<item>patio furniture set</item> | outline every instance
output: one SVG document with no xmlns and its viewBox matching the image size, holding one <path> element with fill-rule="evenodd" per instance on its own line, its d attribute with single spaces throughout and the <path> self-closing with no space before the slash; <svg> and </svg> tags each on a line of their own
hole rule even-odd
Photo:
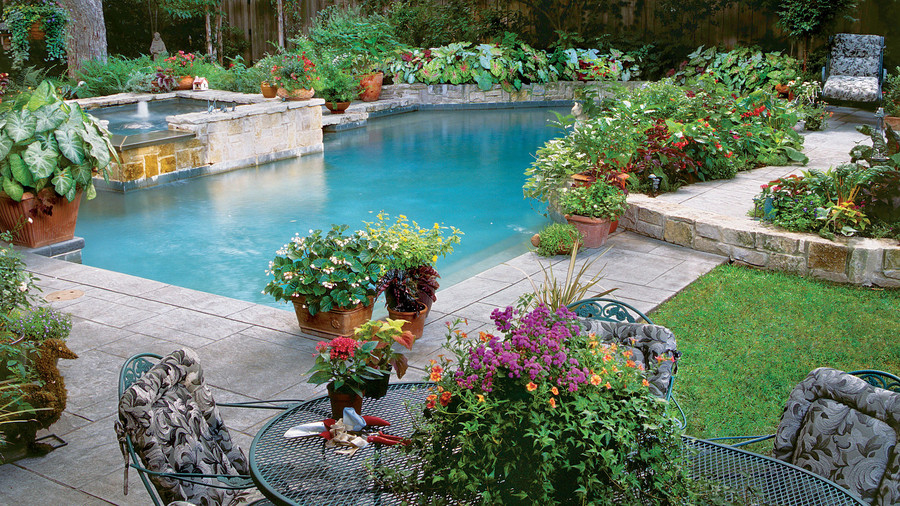
<svg viewBox="0 0 900 506">
<path fill-rule="evenodd" d="M 205 381 L 195 352 L 182 348 L 165 357 L 148 353 L 135 355 L 122 366 L 119 383 L 119 418 L 116 428 L 126 465 L 126 494 L 128 468 L 136 469 L 155 504 L 401 504 L 401 500 L 376 484 L 366 468 L 386 464 L 409 466 L 398 446 L 368 445 L 350 457 L 326 449 L 320 437 L 285 438 L 285 431 L 299 424 L 323 421 L 332 414 L 327 396 L 303 402 L 285 400 L 244 403 L 215 403 Z M 849 373 L 821 367 L 810 373 L 791 393 L 776 434 L 725 444 L 735 437 L 706 440 L 683 436 L 683 462 L 692 478 L 715 484 L 730 500 L 746 503 L 798 505 L 900 504 L 900 447 L 896 444 L 900 430 L 900 378 L 888 373 L 868 370 Z M 651 391 L 677 408 L 681 429 L 685 426 L 684 414 L 673 398 L 673 388 L 679 356 L 672 333 L 626 303 L 597 297 L 571 305 L 588 329 L 603 339 L 631 346 L 639 362 L 667 354 L 676 359 L 649 378 Z M 392 383 L 386 396 L 366 403 L 366 414 L 390 421 L 389 435 L 402 438 L 413 434 L 414 413 L 423 407 L 430 383 Z M 217 406 L 248 407 L 281 411 L 258 432 L 247 456 L 231 439 Z M 773 458 L 742 450 L 740 446 L 774 438 Z M 363 432 L 377 433 L 380 428 L 365 426 Z"/>
</svg>

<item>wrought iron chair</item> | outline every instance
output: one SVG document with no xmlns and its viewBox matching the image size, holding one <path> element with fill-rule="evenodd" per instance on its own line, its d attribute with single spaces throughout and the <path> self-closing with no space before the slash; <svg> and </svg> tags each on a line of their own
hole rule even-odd
<svg viewBox="0 0 900 506">
<path fill-rule="evenodd" d="M 884 37 L 876 35 L 869 35 L 841 33 L 833 36 L 830 40 L 831 49 L 826 65 L 822 70 L 822 79 L 823 85 L 822 96 L 827 99 L 880 105 L 882 98 L 882 88 L 886 75 L 883 65 L 883 57 L 885 45 Z"/>
<path fill-rule="evenodd" d="M 582 319 L 582 327 L 589 332 L 593 332 L 605 342 L 614 342 L 632 349 L 635 354 L 635 361 L 644 365 L 652 393 L 670 402 L 678 409 L 679 415 L 678 422 L 682 430 L 686 425 L 686 417 L 682 409 L 673 395 L 675 377 L 677 372 L 677 361 L 681 355 L 677 348 L 675 336 L 665 327 L 654 325 L 649 317 L 629 304 L 609 298 L 597 297 L 574 302 L 567 307 Z M 660 356 L 667 360 L 656 360 Z"/>
<path fill-rule="evenodd" d="M 205 381 L 196 353 L 186 348 L 176 351 L 165 357 L 150 353 L 137 354 L 126 360 L 121 369 L 118 382 L 119 416 L 115 428 L 125 461 L 125 477 L 124 494 L 128 494 L 128 468 L 136 469 L 154 504 L 158 506 L 165 504 L 271 504 L 259 495 L 250 479 L 247 459 L 241 448 L 234 443 L 219 414 L 218 406 L 284 410 L 298 400 L 258 401 L 239 403 L 216 403 Z"/>
<path fill-rule="evenodd" d="M 775 434 L 766 436 L 747 438 L 740 437 L 718 438 L 713 440 L 745 440 L 732 446 L 742 446 L 774 438 L 773 457 L 811 471 L 837 483 L 870 504 L 881 506 L 900 504 L 900 435 L 900 378 L 892 374 L 873 370 L 866 370 L 847 373 L 832 368 L 817 368 L 792 390 Z"/>
</svg>

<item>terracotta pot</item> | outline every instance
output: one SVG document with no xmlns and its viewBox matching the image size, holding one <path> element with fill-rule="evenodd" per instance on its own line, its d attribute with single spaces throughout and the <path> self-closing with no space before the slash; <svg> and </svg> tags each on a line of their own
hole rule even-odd
<svg viewBox="0 0 900 506">
<path fill-rule="evenodd" d="M 81 196 L 81 189 L 77 193 L 75 199 L 71 202 L 49 189 L 43 189 L 37 196 L 27 191 L 19 203 L 11 199 L 4 193 L 0 193 L 0 230 L 14 230 L 19 223 L 24 223 L 14 239 L 14 244 L 32 248 L 40 247 L 68 240 L 73 238 Z M 46 214 L 38 208 L 42 206 L 51 206 L 52 214 Z M 27 222 L 28 217 L 32 218 L 32 223 Z"/>
<path fill-rule="evenodd" d="M 179 78 L 178 84 L 175 89 L 178 90 L 191 90 L 193 85 L 194 77 L 189 75 L 187 76 L 183 76 Z"/>
<path fill-rule="evenodd" d="M 277 87 L 269 85 L 268 83 L 261 83 L 260 86 L 261 93 L 264 98 L 275 98 L 277 95 Z"/>
<path fill-rule="evenodd" d="M 403 312 L 395 311 L 386 306 L 390 318 L 397 320 L 406 320 L 407 322 L 402 326 L 402 330 L 411 332 L 417 339 L 422 337 L 425 323 L 429 309 L 425 304 L 420 302 L 420 307 L 422 308 L 418 313 L 414 312 Z"/>
<path fill-rule="evenodd" d="M 584 237 L 583 247 L 588 249 L 601 247 L 605 243 L 609 234 L 611 223 L 609 219 L 592 218 L 576 215 L 567 215 L 565 217 L 567 222 L 575 226 Z"/>
<path fill-rule="evenodd" d="M 313 88 L 309 89 L 300 88 L 290 91 L 289 91 L 284 88 L 278 87 L 276 94 L 278 97 L 288 101 L 302 101 L 312 99 L 315 93 Z"/>
<path fill-rule="evenodd" d="M 884 124 L 888 125 L 896 132 L 900 133 L 900 117 L 894 116 L 885 116 L 883 120 Z"/>
<path fill-rule="evenodd" d="M 29 39 L 37 41 L 41 41 L 45 39 L 45 33 L 43 29 L 43 25 L 41 19 L 32 23 L 29 28 Z"/>
<path fill-rule="evenodd" d="M 352 335 L 355 328 L 370 320 L 373 312 L 373 298 L 369 297 L 369 306 L 358 305 L 352 308 L 335 308 L 327 312 L 321 312 L 311 315 L 305 305 L 305 297 L 293 297 L 292 301 L 301 330 L 309 334 L 321 337 L 332 338 L 338 336 Z"/>
<path fill-rule="evenodd" d="M 348 388 L 343 387 L 335 391 L 332 383 L 328 383 L 327 390 L 331 405 L 332 417 L 336 420 L 343 418 L 343 412 L 345 407 L 351 407 L 359 414 L 361 415 L 362 397 Z"/>
<path fill-rule="evenodd" d="M 365 102 L 369 102 L 376 101 L 380 97 L 384 75 L 381 71 L 374 73 L 366 74 L 360 77 L 360 88 L 359 99 Z"/>
<path fill-rule="evenodd" d="M 618 219 L 611 221 L 610 230 L 609 229 L 609 234 L 616 232 L 618 225 Z"/>
<path fill-rule="evenodd" d="M 350 101 L 342 102 L 334 102 L 326 101 L 325 104 L 326 108 L 333 114 L 343 114 L 348 107 L 349 107 L 351 103 Z"/>
<path fill-rule="evenodd" d="M 379 399 L 385 396 L 388 389 L 390 378 L 391 369 L 389 369 L 387 374 L 377 379 L 371 380 L 367 380 L 364 387 L 365 393 L 365 397 L 375 399 Z"/>
</svg>

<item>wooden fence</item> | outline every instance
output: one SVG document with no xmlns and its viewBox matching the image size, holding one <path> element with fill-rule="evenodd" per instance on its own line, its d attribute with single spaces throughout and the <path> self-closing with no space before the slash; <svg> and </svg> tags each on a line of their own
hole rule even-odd
<svg viewBox="0 0 900 506">
<path fill-rule="evenodd" d="M 796 55 L 798 48 L 790 46 L 790 41 L 777 26 L 777 18 L 774 14 L 758 11 L 740 3 L 725 8 L 712 18 L 698 23 L 690 11 L 681 13 L 681 22 L 676 24 L 679 38 L 686 45 L 691 46 L 723 44 L 728 47 L 759 44 L 767 49 L 776 48 L 785 49 Z M 276 10 L 273 0 L 223 0 L 228 23 L 242 30 L 251 45 L 244 57 L 255 61 L 274 48 L 269 42 L 277 40 Z M 863 0 L 853 16 L 857 22 L 840 21 L 837 32 L 870 33 L 887 36 L 886 64 L 892 67 L 900 63 L 900 3 L 893 0 Z M 657 0 L 629 0 L 619 16 L 604 15 L 599 19 L 606 32 L 616 36 L 626 35 L 647 40 L 658 40 L 671 34 L 672 28 L 656 17 Z M 293 11 L 285 15 L 286 37 L 309 29 L 316 12 L 330 5 L 353 5 L 356 0 L 284 0 L 285 9 Z M 527 12 L 527 7 L 515 0 L 485 0 L 490 4 L 507 12 Z"/>
</svg>

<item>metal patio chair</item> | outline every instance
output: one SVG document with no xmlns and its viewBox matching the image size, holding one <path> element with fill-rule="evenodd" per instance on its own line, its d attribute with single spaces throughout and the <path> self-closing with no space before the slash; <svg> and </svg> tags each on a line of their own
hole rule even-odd
<svg viewBox="0 0 900 506">
<path fill-rule="evenodd" d="M 900 378 L 892 374 L 873 370 L 866 370 L 849 373 L 829 368 L 817 368 L 792 390 L 775 434 L 766 436 L 747 438 L 740 437 L 716 438 L 712 440 L 745 440 L 731 446 L 742 446 L 774 438 L 773 457 L 808 470 L 837 483 L 868 503 L 877 506 L 900 505 L 900 390 Z"/>
<path fill-rule="evenodd" d="M 299 401 L 258 401 L 242 403 L 216 403 L 205 382 L 196 352 L 186 348 L 177 350 L 165 357 L 150 353 L 137 354 L 128 359 L 121 368 L 118 386 L 119 402 L 118 409 L 119 415 L 115 428 L 125 461 L 125 479 L 124 494 L 128 494 L 128 468 L 136 469 L 154 504 L 211 504 L 232 505 L 252 503 L 256 505 L 271 504 L 257 492 L 250 478 L 247 458 L 241 448 L 234 442 L 219 413 L 218 406 L 284 410 L 291 404 L 272 405 L 272 403 L 295 403 Z"/>
<path fill-rule="evenodd" d="M 885 45 L 884 36 L 840 33 L 833 36 L 829 41 L 831 48 L 826 64 L 822 69 L 823 97 L 829 99 L 868 104 L 880 105 L 882 98 L 882 88 L 886 75 L 883 65 L 883 57 Z"/>
<path fill-rule="evenodd" d="M 677 371 L 677 362 L 681 355 L 677 348 L 676 338 L 669 329 L 653 324 L 649 317 L 629 304 L 614 299 L 598 297 L 577 301 L 567 306 L 579 317 L 585 331 L 592 332 L 605 342 L 616 343 L 633 351 L 635 362 L 644 364 L 651 390 L 654 394 L 667 400 L 678 409 L 679 415 L 678 422 L 682 430 L 686 425 L 686 416 L 674 396 L 674 384 Z M 659 356 L 666 360 L 657 360 Z"/>
</svg>

